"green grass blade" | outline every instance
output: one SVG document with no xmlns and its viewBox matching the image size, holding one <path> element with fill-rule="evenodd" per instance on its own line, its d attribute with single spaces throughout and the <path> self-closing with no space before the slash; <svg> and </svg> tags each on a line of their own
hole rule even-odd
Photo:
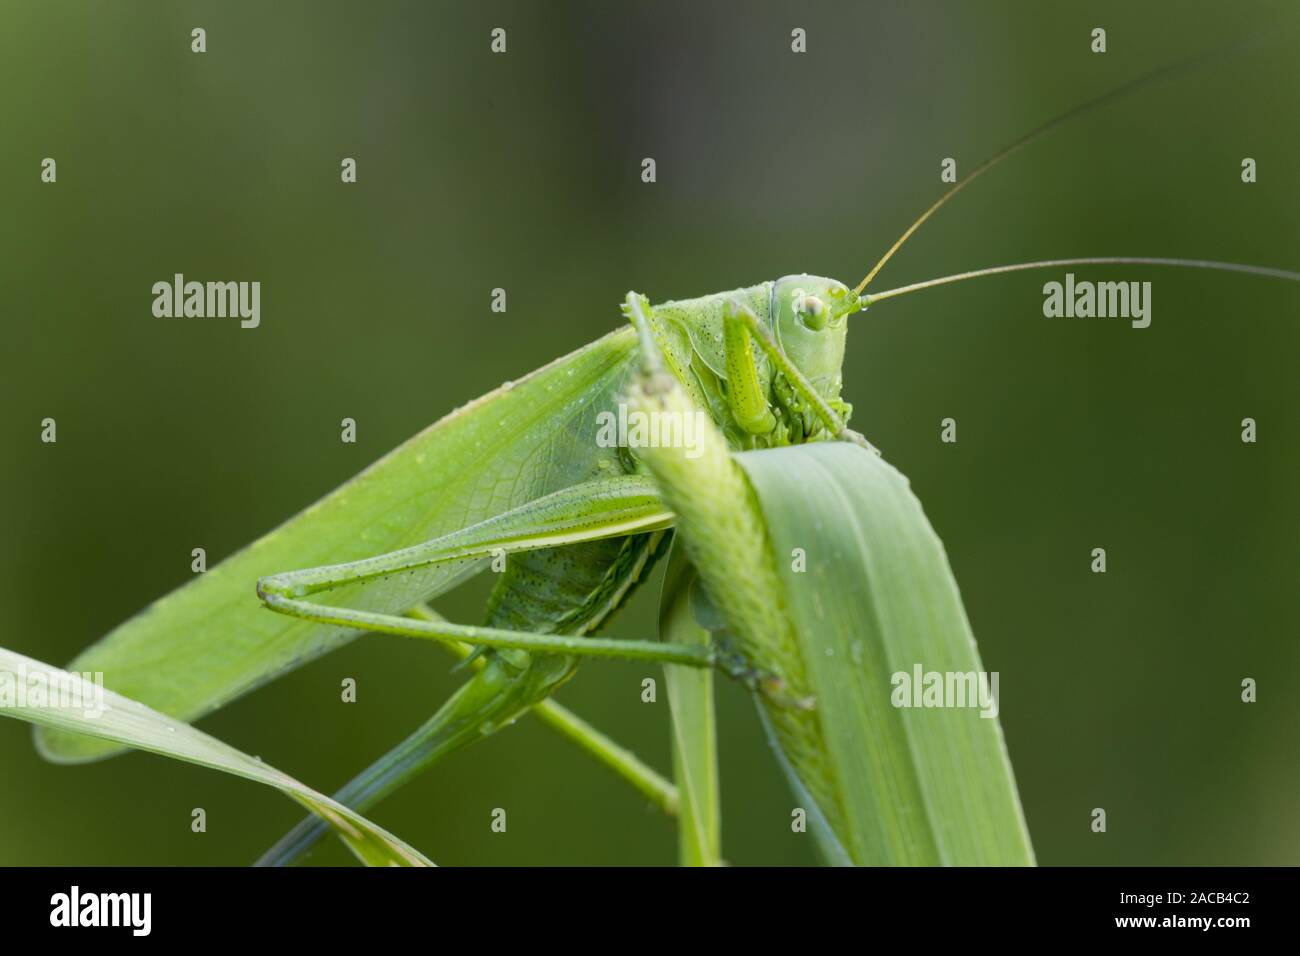
<svg viewBox="0 0 1300 956">
<path fill-rule="evenodd" d="M 712 670 L 666 664 L 665 681 L 671 715 L 673 769 L 679 795 L 678 830 L 680 864 L 687 866 L 715 866 L 721 863 L 721 818 Z M 708 645 L 710 634 L 694 620 L 690 607 L 690 589 L 696 576 L 679 547 L 674 547 L 662 589 L 659 619 L 660 639 L 667 642 Z"/>
<path fill-rule="evenodd" d="M 284 773 L 185 724 L 165 716 L 137 702 L 107 690 L 101 690 L 88 680 L 0 647 L 0 714 L 63 731 L 91 734 L 97 738 L 213 768 L 277 788 L 326 821 L 365 865 L 429 866 L 433 864 L 420 853 L 365 818 Z M 64 693 L 51 693 L 39 703 L 28 696 L 28 688 L 62 689 Z M 101 703 L 103 712 L 95 713 Z"/>
<path fill-rule="evenodd" d="M 877 456 L 842 441 L 737 455 L 758 496 L 806 670 L 825 747 L 809 790 L 832 793 L 835 805 L 822 808 L 851 861 L 862 864 L 1032 865 L 1033 855 L 998 718 L 981 716 L 979 707 L 899 708 L 892 703 L 894 674 L 915 671 L 976 675 L 984 669 L 945 553 L 905 477 Z M 803 779 L 810 770 L 793 762 L 792 771 Z"/>
<path fill-rule="evenodd" d="M 635 336 L 623 328 L 449 414 L 286 523 L 143 610 L 78 656 L 68 669 L 104 673 L 107 687 L 187 723 L 354 637 L 356 631 L 287 618 L 263 609 L 254 591 L 258 577 L 374 556 L 433 539 L 559 489 L 603 474 L 599 460 L 618 470 L 618 449 L 598 448 L 593 437 L 594 408 L 610 408 L 625 379 Z M 363 610 L 397 614 L 444 591 L 482 565 L 470 561 L 341 588 L 332 594 L 332 602 Z M 45 729 L 36 737 L 43 756 L 62 762 L 100 758 L 118 750 L 110 741 Z"/>
</svg>

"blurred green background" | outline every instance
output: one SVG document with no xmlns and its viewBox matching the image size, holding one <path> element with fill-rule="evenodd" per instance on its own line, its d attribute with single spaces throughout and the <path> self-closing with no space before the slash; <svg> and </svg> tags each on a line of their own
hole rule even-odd
<svg viewBox="0 0 1300 956">
<path fill-rule="evenodd" d="M 448 410 L 614 328 L 626 289 L 677 299 L 807 270 L 855 282 L 940 189 L 939 162 L 952 155 L 961 173 L 1037 124 L 1131 78 L 1242 34 L 1274 34 L 1257 50 L 1157 85 L 1069 125 L 1011 159 L 945 208 L 888 266 L 877 287 L 1028 258 L 1109 254 L 1186 256 L 1300 268 L 1296 15 L 1294 3 L 517 3 L 155 2 L 124 4 L 7 3 L 0 15 L 3 376 L 0 380 L 0 558 L 6 647 L 59 664 L 190 575 L 190 548 L 203 545 L 214 562 L 279 523 Z M 909 476 L 950 555 L 987 668 L 1001 672 L 1003 727 L 1042 864 L 1272 864 L 1300 862 L 1297 589 L 1300 290 L 1275 279 L 1162 270 L 1105 269 L 1090 276 L 1153 281 L 1153 326 L 1042 317 L 1042 272 L 978 281 L 882 304 L 852 325 L 845 391 L 860 428 Z M 300 816 L 291 802 L 262 787 L 146 754 L 68 768 L 38 760 L 26 724 L 0 720 L 0 864 L 248 864 Z M 673 862 L 673 830 L 622 783 L 528 720 L 449 760 L 372 815 L 444 864 Z M 329 792 L 419 723 L 456 684 L 445 656 L 419 643 L 368 636 L 203 720 L 201 728 Z M 789 832 L 790 798 L 742 691 L 720 683 L 725 856 L 739 864 L 810 863 L 810 838 Z M 641 665 L 589 662 L 560 699 L 667 769 L 667 703 L 640 703 Z M 154 319 L 150 286 L 173 275 L 262 281 L 262 325 Z M 612 633 L 649 635 L 655 589 L 646 589 Z M 440 609 L 474 622 L 485 589 L 477 582 Z M 489 833 L 491 808 L 509 808 L 509 833 Z M 359 183 L 339 183 L 341 157 L 358 159 Z M 344 676 L 359 680 L 359 703 L 338 703 Z M 494 26 L 508 29 L 508 54 L 488 54 Z M 343 416 L 360 423 L 357 445 L 337 440 Z M 37 440 L 44 416 L 58 419 L 58 445 Z M 1091 548 L 1107 548 L 1108 574 L 1089 573 Z M 509 312 L 489 312 L 489 290 L 507 288 Z M 1093 26 L 1108 29 L 1108 53 L 1088 51 Z M 1240 183 L 1243 156 L 1259 161 L 1259 183 Z M 1259 703 L 1238 702 L 1245 676 L 1259 681 Z M 939 443 L 943 417 L 958 420 L 958 444 Z M 1258 444 L 1238 440 L 1244 416 L 1259 421 Z M 45 156 L 58 160 L 58 184 L 38 182 Z M 790 53 L 792 28 L 807 29 L 809 53 Z M 190 53 L 192 27 L 207 29 L 208 53 Z M 1089 832 L 1095 806 L 1107 808 L 1109 833 Z M 644 156 L 657 159 L 658 183 L 639 182 Z M 189 831 L 195 806 L 208 810 L 208 833 Z M 348 861 L 336 846 L 314 859 Z"/>
</svg>

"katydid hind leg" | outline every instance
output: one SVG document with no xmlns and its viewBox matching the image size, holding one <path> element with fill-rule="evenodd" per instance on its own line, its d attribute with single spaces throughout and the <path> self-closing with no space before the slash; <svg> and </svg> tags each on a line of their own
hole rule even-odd
<svg viewBox="0 0 1300 956">
<path fill-rule="evenodd" d="M 340 791 L 336 799 L 349 806 L 369 806 L 433 766 L 438 760 L 509 724 L 547 698 L 573 675 L 578 660 L 571 655 L 497 647 L 488 653 L 482 669 L 429 720 Z M 617 561 L 611 562 L 606 578 L 635 582 L 658 550 L 660 534 L 641 535 L 613 542 L 637 564 L 630 571 Z M 309 818 L 302 822 L 262 859 L 266 865 L 283 865 L 293 861 L 326 832 Z M 490 628 L 482 630 L 542 640 L 564 640 L 566 649 L 579 652 L 593 646 L 609 647 L 620 657 L 627 642 L 597 642 L 572 635 L 525 634 Z M 459 633 L 456 626 L 429 614 L 416 619 L 404 618 L 409 628 L 420 628 L 418 636 L 429 636 L 430 628 L 444 635 Z M 623 589 L 597 590 L 601 602 L 590 611 L 593 616 L 611 613 L 623 596 Z M 501 602 L 489 613 L 489 620 L 522 612 L 514 602 Z M 573 627 L 592 625 L 570 614 L 564 619 Z M 708 658 L 693 649 L 697 667 Z M 651 643 L 646 650 L 655 651 L 662 646 Z M 632 647 L 643 647 L 648 642 L 633 642 Z M 573 557 L 565 566 L 573 572 Z M 529 552 L 536 557 L 546 552 Z"/>
<path fill-rule="evenodd" d="M 713 650 L 649 640 L 598 638 L 552 633 L 543 633 L 441 622 L 414 620 L 408 617 L 321 604 L 264 591 L 261 598 L 269 609 L 297 618 L 364 631 L 450 643 L 456 642 L 500 649 L 516 649 L 538 654 L 566 655 L 673 663 L 699 667 L 711 667 L 719 662 Z"/>
<path fill-rule="evenodd" d="M 259 580 L 258 593 L 302 597 L 356 583 L 368 583 L 434 565 L 499 557 L 515 552 L 575 545 L 579 543 L 658 530 L 671 526 L 673 516 L 665 508 L 652 481 L 645 476 L 627 475 L 588 481 L 565 488 L 455 532 L 404 549 L 343 564 L 281 572 Z"/>
<path fill-rule="evenodd" d="M 511 723 L 549 695 L 573 672 L 567 659 L 552 656 L 536 657 L 525 652 L 507 650 L 491 653 L 482 669 L 452 695 L 436 713 L 403 741 L 356 776 L 333 796 L 337 801 L 362 813 L 431 767 L 436 762 Z M 306 817 L 259 859 L 258 866 L 283 866 L 292 863 L 330 831 L 318 817 Z"/>
<path fill-rule="evenodd" d="M 677 648 L 656 642 L 582 638 L 578 636 L 609 613 L 626 594 L 627 588 L 643 572 L 650 545 L 674 520 L 664 508 L 649 477 L 625 476 L 572 487 L 464 530 L 404 550 L 343 565 L 273 575 L 259 581 L 258 594 L 269 609 L 306 620 L 395 635 L 552 654 L 655 660 L 709 666 L 712 661 L 691 648 Z M 404 616 L 308 601 L 307 597 L 345 584 L 382 578 L 441 562 L 480 558 L 496 552 L 542 549 L 562 564 L 559 574 L 572 573 L 576 566 L 564 549 L 611 538 L 628 539 L 616 546 L 591 593 L 578 595 L 566 608 L 566 615 L 538 630 L 530 616 L 535 612 L 501 602 L 514 616 L 501 621 L 508 626 L 478 627 L 447 622 L 416 621 Z"/>
<path fill-rule="evenodd" d="M 512 552 L 488 606 L 487 629 L 465 629 L 436 619 L 413 620 L 378 614 L 392 632 L 459 639 L 476 630 L 510 634 L 501 627 L 533 627 L 552 633 L 514 631 L 517 637 L 533 639 L 532 652 L 516 647 L 489 650 L 483 668 L 430 719 L 341 790 L 337 798 L 348 805 L 369 806 L 453 752 L 510 723 L 547 697 L 573 674 L 577 659 L 567 652 L 592 646 L 575 635 L 592 630 L 617 608 L 659 554 L 667 533 L 661 530 L 630 534 L 631 529 L 663 525 L 673 518 L 661 506 L 647 478 L 600 481 L 543 500 L 414 549 L 343 566 L 275 576 L 261 584 L 267 606 L 292 614 L 349 613 L 347 609 L 327 609 L 287 595 L 316 594 L 340 583 L 401 572 L 418 563 L 432 563 Z M 306 819 L 263 857 L 266 864 L 287 864 L 311 846 L 324 831 Z M 622 642 L 596 642 L 622 657 Z M 561 648 L 545 642 L 548 638 L 566 641 Z"/>
</svg>

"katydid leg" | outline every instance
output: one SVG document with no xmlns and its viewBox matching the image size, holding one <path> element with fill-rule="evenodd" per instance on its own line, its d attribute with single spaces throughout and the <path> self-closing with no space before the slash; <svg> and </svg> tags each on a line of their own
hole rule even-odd
<svg viewBox="0 0 1300 956">
<path fill-rule="evenodd" d="M 562 658 L 549 657 L 550 667 L 541 667 L 525 652 L 506 650 L 488 656 L 482 669 L 448 699 L 429 720 L 334 794 L 335 800 L 362 813 L 442 758 L 509 724 L 551 694 L 558 685 L 547 680 L 563 681 L 568 671 Z M 329 831 L 317 817 L 304 818 L 257 862 L 263 866 L 282 866 L 291 863 Z"/>
<path fill-rule="evenodd" d="M 825 426 L 836 439 L 851 441 L 874 452 L 879 453 L 861 434 L 848 428 L 847 424 L 784 353 L 770 332 L 748 307 L 735 301 L 729 302 L 723 316 L 727 331 L 728 366 L 748 367 L 750 376 L 754 375 L 754 359 L 749 346 L 752 339 L 785 377 L 797 394 L 808 403 Z"/>
<path fill-rule="evenodd" d="M 479 674 L 462 688 L 427 722 L 338 791 L 335 798 L 349 807 L 373 805 L 443 758 L 517 718 L 531 707 L 541 720 L 594 756 L 672 816 L 677 811 L 677 789 L 632 754 L 547 697 L 552 688 L 534 683 L 526 686 L 525 670 L 533 669 L 533 681 L 547 664 L 547 659 L 531 662 L 526 669 L 513 668 L 519 659 L 502 661 L 494 654 L 478 662 Z M 316 817 L 306 817 L 262 856 L 258 866 L 289 866 L 329 831 Z M 434 611 L 423 604 L 410 612 L 410 617 L 430 621 L 442 620 Z M 464 646 L 449 647 L 456 654 L 466 653 Z M 543 698 L 530 701 L 530 692 Z"/>
<path fill-rule="evenodd" d="M 719 662 L 714 650 L 691 645 L 678 645 L 649 640 L 614 639 L 519 631 L 452 623 L 414 620 L 404 616 L 322 605 L 264 590 L 258 592 L 268 609 L 319 623 L 330 624 L 361 630 L 445 642 L 457 642 L 494 648 L 522 650 L 540 654 L 600 657 L 711 667 Z"/>
<path fill-rule="evenodd" d="M 350 806 L 370 806 L 443 757 L 513 721 L 550 696 L 573 672 L 576 657 L 585 654 L 675 661 L 693 666 L 710 666 L 709 648 L 665 646 L 657 642 L 586 639 L 579 636 L 457 625 L 428 614 L 415 619 L 318 604 L 304 599 L 345 584 L 382 578 L 440 562 L 478 559 L 495 553 L 549 549 L 612 537 L 634 535 L 667 527 L 674 518 L 662 507 L 650 478 L 628 476 L 578 485 L 441 538 L 397 552 L 343 565 L 273 575 L 259 582 L 259 593 L 269 609 L 317 621 L 348 621 L 346 626 L 448 642 L 494 648 L 477 674 L 457 691 L 429 720 L 338 792 L 338 800 Z M 307 819 L 278 843 L 260 862 L 271 865 L 286 865 L 308 848 L 326 831 Z"/>
<path fill-rule="evenodd" d="M 480 559 L 501 553 L 557 547 L 663 529 L 672 526 L 673 517 L 660 500 L 653 479 L 637 474 L 587 481 L 563 489 L 450 534 L 400 550 L 348 563 L 274 574 L 259 580 L 258 592 L 298 598 L 350 584 L 381 579 L 437 564 Z"/>
<path fill-rule="evenodd" d="M 750 325 L 741 319 L 742 315 L 754 316 L 746 306 L 730 299 L 723 307 L 724 337 L 728 387 L 727 394 L 732 413 L 741 427 L 751 434 L 767 434 L 775 429 L 777 422 L 759 378 L 758 367 L 753 355 Z"/>
<path fill-rule="evenodd" d="M 663 507 L 650 477 L 625 476 L 589 482 L 565 489 L 452 534 L 399 551 L 344 564 L 270 575 L 258 581 L 258 595 L 268 609 L 294 617 L 354 629 L 432 640 L 564 656 L 598 656 L 712 666 L 712 652 L 691 646 L 678 647 L 654 641 L 620 640 L 412 619 L 405 616 L 319 603 L 308 598 L 348 584 L 379 579 L 439 563 L 480 559 L 497 553 L 558 547 L 664 529 L 672 525 L 673 515 Z"/>
</svg>

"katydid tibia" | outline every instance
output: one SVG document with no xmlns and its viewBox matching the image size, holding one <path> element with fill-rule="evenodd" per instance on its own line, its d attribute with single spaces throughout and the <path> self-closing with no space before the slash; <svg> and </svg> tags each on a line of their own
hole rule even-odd
<svg viewBox="0 0 1300 956">
<path fill-rule="evenodd" d="M 338 801 L 361 811 L 442 757 L 538 707 L 572 676 L 581 657 L 611 656 L 723 671 L 755 687 L 780 749 L 833 828 L 849 828 L 854 807 L 831 807 L 805 769 L 823 759 L 825 714 L 803 692 L 811 665 L 770 612 L 768 596 L 781 586 L 747 476 L 732 455 L 837 440 L 868 444 L 847 426 L 852 408 L 840 396 L 849 317 L 878 302 L 944 283 L 1024 269 L 1112 263 L 1186 266 L 1300 279 L 1300 273 L 1227 263 L 1130 257 L 1056 259 L 977 270 L 870 294 L 867 287 L 901 245 L 960 188 L 1062 121 L 1044 124 L 977 168 L 921 214 L 855 288 L 820 276 L 796 275 L 729 292 L 655 305 L 631 292 L 623 305 L 629 325 L 443 418 L 301 514 L 114 630 L 69 666 L 74 671 L 103 671 L 109 688 L 187 722 L 365 631 L 393 634 L 476 648 L 476 672 L 424 725 L 338 792 Z M 592 638 L 648 574 L 676 532 L 735 644 L 696 644 Z M 674 448 L 598 441 L 598 416 L 624 405 L 642 416 L 682 416 L 703 410 L 708 423 L 695 459 Z M 489 599 L 482 627 L 453 623 L 418 608 L 502 556 L 508 558 Z M 43 729 L 38 744 L 49 758 L 73 762 L 108 755 L 112 743 Z M 309 819 L 273 848 L 263 862 L 289 863 L 325 829 Z M 646 776 L 603 749 L 609 764 L 635 782 Z M 1113 92 L 1065 115 L 1074 117 L 1116 96 Z"/>
</svg>

